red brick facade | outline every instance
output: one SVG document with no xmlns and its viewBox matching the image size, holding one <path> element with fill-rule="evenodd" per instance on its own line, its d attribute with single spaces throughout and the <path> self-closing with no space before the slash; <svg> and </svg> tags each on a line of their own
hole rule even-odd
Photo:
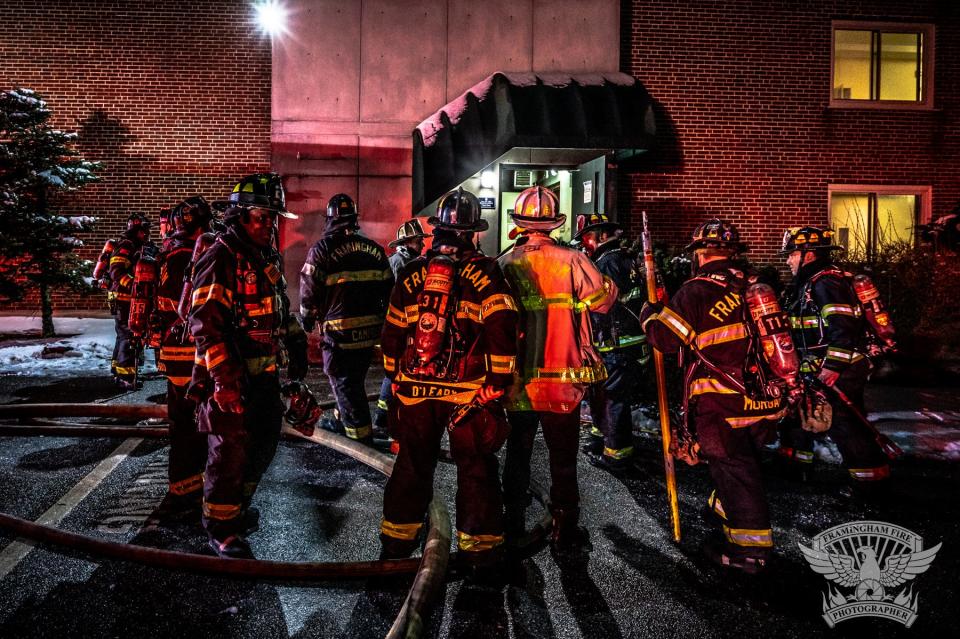
<svg viewBox="0 0 960 639">
<path fill-rule="evenodd" d="M 79 133 L 78 147 L 87 159 L 103 161 L 102 182 L 86 187 L 70 200 L 67 213 L 99 216 L 99 230 L 85 241 L 84 258 L 95 259 L 106 237 L 118 234 L 128 213 L 141 212 L 154 218 L 160 209 L 197 192 L 210 198 L 222 197 L 240 176 L 270 168 L 271 42 L 255 32 L 248 2 L 202 0 L 151 2 L 64 0 L 37 3 L 33 0 L 0 0 L 0 88 L 27 87 L 42 93 L 53 113 L 53 126 Z M 103 306 L 99 295 L 89 299 L 57 294 L 54 305 L 58 311 Z M 18 308 L 33 309 L 37 305 L 23 304 Z"/>
<path fill-rule="evenodd" d="M 678 242 L 686 238 L 697 223 L 715 214 L 739 223 L 759 262 L 769 262 L 785 227 L 803 223 L 827 223 L 829 184 L 930 185 L 934 217 L 950 210 L 960 199 L 960 103 L 960 11 L 951 3 L 923 0 L 907 2 L 889 0 L 777 1 L 622 0 L 621 68 L 639 79 L 658 103 L 661 153 L 639 171 L 619 176 L 620 218 L 629 218 L 634 233 L 640 223 L 639 210 L 648 210 L 656 238 Z M 936 27 L 934 111 L 878 111 L 829 109 L 832 19 L 934 23 Z"/>
</svg>

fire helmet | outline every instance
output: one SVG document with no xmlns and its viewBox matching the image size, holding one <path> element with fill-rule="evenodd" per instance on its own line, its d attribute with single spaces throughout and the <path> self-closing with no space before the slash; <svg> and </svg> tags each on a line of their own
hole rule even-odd
<svg viewBox="0 0 960 639">
<path fill-rule="evenodd" d="M 783 235 L 782 244 L 779 254 L 786 255 L 796 251 L 821 251 L 844 250 L 842 246 L 833 244 L 834 231 L 828 227 L 808 226 L 793 227 L 786 230 Z"/>
<path fill-rule="evenodd" d="M 516 199 L 513 212 L 511 215 L 517 227 L 547 231 L 560 227 L 566 221 L 566 215 L 559 213 L 559 201 L 556 195 L 552 191 L 541 186 L 535 186 L 522 191 Z"/>
<path fill-rule="evenodd" d="M 298 216 L 286 210 L 285 202 L 285 193 L 280 174 L 273 173 L 259 173 L 245 177 L 235 185 L 228 199 L 214 202 L 214 207 L 221 210 L 236 208 L 260 208 L 275 211 L 281 216 L 295 220 Z M 235 217 L 228 214 L 228 217 Z"/>
<path fill-rule="evenodd" d="M 430 235 L 424 232 L 421 224 L 419 220 L 414 218 L 405 222 L 398 228 L 396 239 L 388 244 L 389 247 L 395 247 L 412 239 L 429 237 Z"/>
<path fill-rule="evenodd" d="M 309 387 L 303 381 L 291 381 L 284 385 L 281 390 L 283 395 L 289 398 L 289 405 L 283 417 L 292 427 L 301 432 L 308 435 L 312 434 L 316 423 L 323 412 Z"/>
<path fill-rule="evenodd" d="M 585 234 L 596 230 L 604 230 L 617 231 L 622 228 L 619 224 L 609 219 L 609 217 L 602 213 L 595 213 L 588 215 L 579 215 L 576 222 L 577 230 L 573 237 L 573 240 L 580 241 Z"/>
<path fill-rule="evenodd" d="M 133 213 L 128 216 L 127 221 L 127 231 L 142 230 L 147 233 L 151 227 L 151 223 L 147 217 L 138 213 Z"/>
<path fill-rule="evenodd" d="M 338 193 L 329 199 L 326 210 L 326 216 L 328 220 L 337 219 L 358 218 L 358 211 L 355 202 L 350 196 L 343 193 Z"/>
<path fill-rule="evenodd" d="M 730 249 L 737 253 L 747 252 L 748 247 L 745 243 L 740 241 L 740 233 L 734 224 L 722 221 L 717 217 L 701 224 L 693 231 L 691 243 L 686 246 L 684 250 L 688 252 L 704 248 L 711 248 Z"/>
<path fill-rule="evenodd" d="M 176 232 L 193 233 L 196 229 L 209 230 L 212 214 L 211 206 L 202 195 L 196 195 L 185 199 L 171 211 L 171 223 Z"/>
<path fill-rule="evenodd" d="M 481 218 L 481 208 L 478 198 L 470 192 L 460 187 L 447 193 L 439 200 L 436 215 L 429 218 L 427 222 L 434 227 L 434 235 L 439 231 L 468 232 L 479 232 L 486 231 L 489 227 L 489 223 Z"/>
</svg>

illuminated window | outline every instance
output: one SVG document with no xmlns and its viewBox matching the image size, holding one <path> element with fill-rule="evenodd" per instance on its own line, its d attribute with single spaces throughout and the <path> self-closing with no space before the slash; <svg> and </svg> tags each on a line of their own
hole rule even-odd
<svg viewBox="0 0 960 639">
<path fill-rule="evenodd" d="M 853 186 L 843 185 L 830 186 L 829 209 L 829 223 L 836 233 L 835 242 L 847 249 L 847 254 L 854 259 L 870 259 L 885 247 L 903 243 L 912 246 L 916 244 L 916 226 L 930 218 L 930 187 Z"/>
<path fill-rule="evenodd" d="M 934 32 L 933 25 L 870 23 L 835 21 L 833 25 L 832 82 L 831 106 L 870 108 L 932 108 L 932 74 Z"/>
</svg>

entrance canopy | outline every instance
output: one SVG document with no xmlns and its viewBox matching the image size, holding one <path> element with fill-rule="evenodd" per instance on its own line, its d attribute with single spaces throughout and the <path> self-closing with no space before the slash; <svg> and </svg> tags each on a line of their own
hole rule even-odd
<svg viewBox="0 0 960 639">
<path fill-rule="evenodd" d="M 651 98 L 639 81 L 624 73 L 568 74 L 498 73 L 480 82 L 420 124 L 413 132 L 413 215 L 419 214 L 442 195 L 515 147 L 551 149 L 610 149 L 622 158 L 648 151 L 653 145 L 655 129 Z"/>
</svg>

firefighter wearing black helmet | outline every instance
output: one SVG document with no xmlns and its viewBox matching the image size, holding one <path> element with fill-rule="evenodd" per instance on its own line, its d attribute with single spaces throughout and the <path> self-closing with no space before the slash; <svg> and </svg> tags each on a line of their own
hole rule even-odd
<svg viewBox="0 0 960 639">
<path fill-rule="evenodd" d="M 432 494 L 434 474 L 444 430 L 450 430 L 450 450 L 459 471 L 456 504 L 458 545 L 465 559 L 479 565 L 495 558 L 503 541 L 502 500 L 496 453 L 507 437 L 507 422 L 498 400 L 512 381 L 516 363 L 517 307 L 496 261 L 477 252 L 475 234 L 489 228 L 481 218 L 479 201 L 473 194 L 458 188 L 440 199 L 437 215 L 429 220 L 434 227 L 432 249 L 400 270 L 391 298 L 381 340 L 386 374 L 392 381 L 396 400 L 389 414 L 389 430 L 399 443 L 399 454 L 384 493 L 381 539 L 385 557 L 407 556 L 415 547 Z"/>
<path fill-rule="evenodd" d="M 327 225 L 321 238 L 309 251 L 300 276 L 300 309 L 305 329 L 309 332 L 319 326 L 324 370 L 328 377 L 336 400 L 338 421 L 333 427 L 341 428 L 349 438 L 368 443 L 372 442 L 372 424 L 364 383 L 382 327 L 393 276 L 384 249 L 372 240 L 360 235 L 357 209 L 352 199 L 344 194 L 336 194 L 329 200 L 326 213 Z"/>
<path fill-rule="evenodd" d="M 761 479 L 758 450 L 775 436 L 774 423 L 782 416 L 781 401 L 753 399 L 737 388 L 744 385 L 751 344 L 743 306 L 745 290 L 756 278 L 736 265 L 733 258 L 747 249 L 734 225 L 714 219 L 699 226 L 693 233 L 693 241 L 685 248 L 692 253 L 693 275 L 666 304 L 646 304 L 640 316 L 649 344 L 666 354 L 683 350 L 686 416 L 699 444 L 699 456 L 706 460 L 715 486 L 709 505 L 723 533 L 724 541 L 719 545 L 708 545 L 705 549 L 710 558 L 723 566 L 754 573 L 763 569 L 774 546 L 768 509 Z"/>
<path fill-rule="evenodd" d="M 160 270 L 154 324 L 160 335 L 160 351 L 157 368 L 167 376 L 167 403 L 170 428 L 170 447 L 168 459 L 168 494 L 161 507 L 160 516 L 173 519 L 199 515 L 203 488 L 203 476 L 207 455 L 207 436 L 196 429 L 196 402 L 186 394 L 192 374 L 196 349 L 191 335 L 184 321 L 178 314 L 178 307 L 196 241 L 200 234 L 209 231 L 212 218 L 211 206 L 202 195 L 187 198 L 171 209 L 167 218 L 167 231 L 160 257 Z"/>
<path fill-rule="evenodd" d="M 617 301 L 607 313 L 591 313 L 595 345 L 603 360 L 608 378 L 591 386 L 590 403 L 594 426 L 591 432 L 598 441 L 587 446 L 587 453 L 591 463 L 616 474 L 629 469 L 633 457 L 631 403 L 643 400 L 644 366 L 649 359 L 648 347 L 639 323 L 639 313 L 645 298 L 645 282 L 642 272 L 638 271 L 636 258 L 621 245 L 621 227 L 602 213 L 578 217 L 578 230 L 573 239 L 580 242 L 583 250 L 594 262 L 600 272 L 615 283 L 619 293 Z"/>
<path fill-rule="evenodd" d="M 144 215 L 132 214 L 127 219 L 127 227 L 109 260 L 110 289 L 109 294 L 116 306 L 115 322 L 116 338 L 111 367 L 116 384 L 124 390 L 130 390 L 134 388 L 138 362 L 142 355 L 129 327 L 129 319 L 135 266 L 144 250 L 156 249 L 149 240 L 150 223 Z"/>
<path fill-rule="evenodd" d="M 389 257 L 389 264 L 395 279 L 400 270 L 406 265 L 421 255 L 425 244 L 424 240 L 431 236 L 423 231 L 423 227 L 418 219 L 412 219 L 404 222 L 398 229 L 396 239 L 387 244 L 389 248 L 394 248 L 395 252 Z M 392 396 L 389 378 L 385 377 L 382 384 L 373 423 L 375 433 L 383 433 L 386 427 L 387 419 L 387 413 Z"/>
<path fill-rule="evenodd" d="M 831 255 L 843 248 L 832 243 L 833 231 L 826 227 L 806 226 L 788 229 L 785 233 L 780 254 L 785 256 L 794 279 L 784 292 L 784 309 L 790 319 L 794 342 L 803 361 L 803 371 L 817 377 L 817 383 L 835 390 L 824 389 L 822 395 L 831 405 L 833 419 L 828 431 L 842 455 L 850 476 L 850 490 L 870 496 L 878 492 L 889 476 L 888 460 L 872 435 L 864 428 L 837 395 L 837 389 L 849 399 L 861 415 L 865 415 L 864 391 L 872 366 L 866 355 L 866 321 L 861 304 L 848 276 L 832 262 Z M 802 429 L 798 419 L 786 420 L 781 432 L 781 450 L 791 474 L 804 479 L 813 461 L 813 433 Z"/>
<path fill-rule="evenodd" d="M 188 324 L 196 345 L 196 363 L 189 393 L 199 399 L 198 430 L 207 434 L 208 451 L 203 484 L 203 523 L 215 552 L 222 557 L 249 557 L 251 553 L 244 534 L 255 524 L 256 513 L 249 506 L 260 479 L 273 459 L 278 443 L 284 406 L 280 395 L 279 368 L 289 354 L 288 375 L 299 380 L 306 374 L 306 338 L 295 317 L 289 313 L 281 256 L 275 247 L 278 216 L 296 217 L 286 211 L 281 177 L 273 173 L 248 176 L 236 185 L 228 200 L 214 204 L 223 209 L 227 230 L 198 258 L 193 270 L 192 302 Z"/>
</svg>

